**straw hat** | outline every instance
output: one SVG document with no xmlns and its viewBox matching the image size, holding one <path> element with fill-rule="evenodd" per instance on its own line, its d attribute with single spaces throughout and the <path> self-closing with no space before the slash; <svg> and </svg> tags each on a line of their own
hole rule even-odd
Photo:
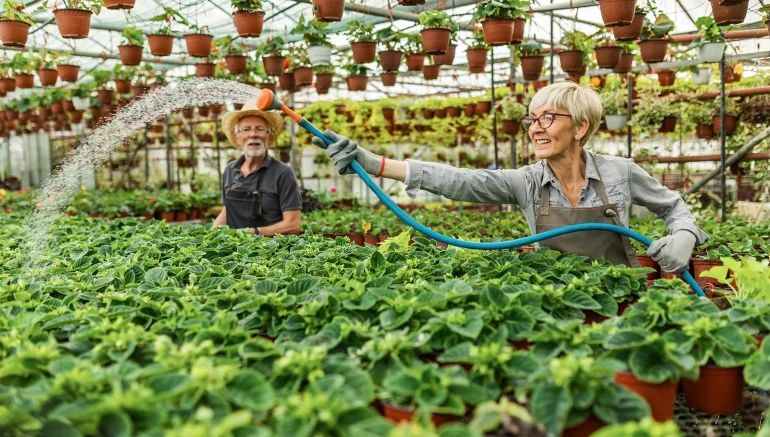
<svg viewBox="0 0 770 437">
<path fill-rule="evenodd" d="M 256 102 L 251 102 L 245 104 L 240 111 L 234 111 L 226 113 L 222 120 L 222 128 L 229 142 L 235 147 L 239 147 L 236 141 L 235 129 L 238 123 L 242 118 L 250 116 L 257 116 L 262 118 L 267 121 L 271 129 L 271 138 L 274 145 L 278 136 L 282 132 L 284 124 L 282 116 L 275 112 L 260 111 L 256 106 Z"/>
</svg>

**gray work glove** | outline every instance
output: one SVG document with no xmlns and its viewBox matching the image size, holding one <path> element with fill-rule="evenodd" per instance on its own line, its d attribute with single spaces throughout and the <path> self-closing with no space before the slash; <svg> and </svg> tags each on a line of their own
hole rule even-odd
<svg viewBox="0 0 770 437">
<path fill-rule="evenodd" d="M 658 263 L 659 263 L 663 271 L 673 273 L 680 273 L 686 270 L 696 242 L 696 237 L 691 232 L 683 230 L 654 241 L 649 247 L 646 253 Z"/>
<path fill-rule="evenodd" d="M 337 134 L 330 130 L 325 130 L 324 135 L 335 143 L 328 146 L 318 137 L 313 137 L 312 142 L 319 147 L 326 148 L 326 154 L 331 158 L 338 173 L 342 175 L 355 173 L 350 166 L 352 160 L 356 160 L 367 173 L 373 175 L 377 175 L 380 171 L 382 164 L 382 157 L 366 150 L 358 146 L 358 144 L 343 136 Z"/>
</svg>

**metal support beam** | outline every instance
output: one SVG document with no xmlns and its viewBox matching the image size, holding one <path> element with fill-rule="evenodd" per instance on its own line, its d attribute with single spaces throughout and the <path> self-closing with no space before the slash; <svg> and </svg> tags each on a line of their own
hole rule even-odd
<svg viewBox="0 0 770 437">
<path fill-rule="evenodd" d="M 119 54 L 106 54 L 97 52 L 93 52 L 77 50 L 71 50 L 72 56 L 95 58 L 101 59 L 105 58 L 109 59 L 120 60 Z M 154 58 L 147 61 L 152 63 L 178 66 L 183 65 L 195 65 L 196 62 L 184 60 L 177 58 L 165 58 L 157 63 Z M 17 51 L 38 52 L 41 48 L 28 46 L 24 48 L 2 46 L 2 50 Z"/>
<path fill-rule="evenodd" d="M 726 122 L 725 111 L 725 60 L 723 55 L 720 64 L 720 154 L 721 176 L 721 218 L 723 223 L 726 219 L 726 167 L 725 163 L 726 159 L 726 143 L 725 126 Z"/>
</svg>

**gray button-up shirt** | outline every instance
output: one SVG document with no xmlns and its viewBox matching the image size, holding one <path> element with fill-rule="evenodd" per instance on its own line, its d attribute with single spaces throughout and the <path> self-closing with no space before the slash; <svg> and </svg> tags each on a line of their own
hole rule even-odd
<svg viewBox="0 0 770 437">
<path fill-rule="evenodd" d="M 535 226 L 540 200 L 541 189 L 546 183 L 552 186 L 550 205 L 558 207 L 571 207 L 558 181 L 545 160 L 514 170 L 484 170 L 462 169 L 442 164 L 408 160 L 406 191 L 411 198 L 421 189 L 455 200 L 482 203 L 516 204 L 522 209 L 532 233 L 536 233 Z M 621 220 L 627 228 L 631 204 L 643 205 L 662 218 L 670 234 L 683 230 L 691 232 L 697 238 L 697 246 L 708 241 L 708 236 L 695 224 L 695 220 L 688 207 L 680 195 L 666 188 L 630 159 L 597 154 L 584 150 L 586 165 L 586 182 L 581 192 L 578 207 L 600 206 L 603 202 L 596 190 L 594 181 L 599 180 L 599 172 L 607 192 L 608 200 L 617 205 Z M 591 156 L 595 157 L 597 169 L 594 165 Z"/>
</svg>

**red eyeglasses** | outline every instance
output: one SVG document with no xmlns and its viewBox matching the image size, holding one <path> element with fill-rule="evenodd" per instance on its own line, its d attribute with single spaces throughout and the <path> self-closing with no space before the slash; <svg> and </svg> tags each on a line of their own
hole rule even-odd
<svg viewBox="0 0 770 437">
<path fill-rule="evenodd" d="M 522 126 L 525 130 L 529 130 L 537 121 L 541 128 L 546 129 L 552 125 L 554 121 L 557 116 L 562 116 L 571 117 L 571 114 L 549 113 L 545 113 L 537 117 L 526 116 L 521 118 Z"/>
</svg>

